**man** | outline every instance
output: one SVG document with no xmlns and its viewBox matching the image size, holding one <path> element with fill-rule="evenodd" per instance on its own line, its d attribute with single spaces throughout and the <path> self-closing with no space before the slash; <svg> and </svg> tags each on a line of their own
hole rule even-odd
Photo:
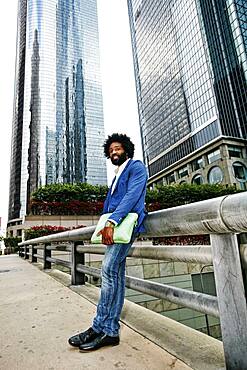
<svg viewBox="0 0 247 370">
<path fill-rule="evenodd" d="M 91 351 L 107 345 L 119 345 L 119 331 L 120 327 L 119 322 L 124 301 L 125 285 L 125 271 L 126 257 L 137 234 L 144 231 L 143 222 L 146 215 L 144 204 L 145 200 L 147 176 L 146 169 L 141 161 L 132 160 L 134 153 L 134 145 L 126 135 L 113 133 L 104 143 L 104 152 L 106 157 L 111 159 L 112 164 L 117 166 L 116 175 L 109 190 L 104 204 L 103 213 L 111 213 L 110 217 L 101 231 L 103 244 L 107 246 L 102 266 L 101 275 L 102 279 L 101 288 L 101 293 L 97 308 L 97 313 L 92 325 L 88 330 L 77 335 L 73 336 L 69 339 L 69 344 L 75 347 L 79 347 L 80 351 Z M 113 238 L 114 232 L 114 227 L 119 224 L 129 212 L 136 212 L 138 215 L 138 220 L 130 244 L 114 244 Z"/>
</svg>

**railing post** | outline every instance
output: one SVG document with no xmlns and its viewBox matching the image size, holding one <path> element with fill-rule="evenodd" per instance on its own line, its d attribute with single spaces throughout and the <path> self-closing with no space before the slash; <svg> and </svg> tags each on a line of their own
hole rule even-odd
<svg viewBox="0 0 247 370">
<path fill-rule="evenodd" d="M 43 269 L 51 269 L 51 262 L 47 261 L 46 259 L 47 257 L 51 257 L 51 250 L 48 250 L 47 247 L 51 244 L 46 244 L 44 245 L 43 258 Z"/>
<path fill-rule="evenodd" d="M 34 256 L 34 254 L 37 254 L 37 250 L 36 246 L 32 245 L 31 249 L 32 247 L 31 261 L 32 263 L 37 262 L 37 257 Z"/>
<path fill-rule="evenodd" d="M 215 279 L 219 308 L 222 336 L 225 355 L 226 366 L 227 370 L 246 370 L 247 366 L 247 311 L 244 287 L 240 261 L 239 248 L 236 234 L 210 234 L 211 241 Z"/>
<path fill-rule="evenodd" d="M 71 284 L 74 285 L 84 285 L 85 283 L 85 274 L 83 273 L 78 272 L 76 269 L 77 264 L 79 263 L 84 265 L 85 261 L 85 254 L 83 253 L 78 253 L 77 250 L 77 246 L 78 244 L 82 245 L 84 243 L 82 242 L 74 242 L 73 244 L 72 242 L 71 255 Z"/>
<path fill-rule="evenodd" d="M 241 262 L 243 278 L 244 285 L 245 291 L 246 301 L 247 299 L 247 269 L 246 262 L 242 260 L 242 258 L 241 257 Z M 238 235 L 238 238 L 240 246 L 242 245 L 246 245 L 247 243 L 247 234 L 245 233 L 243 233 Z"/>
<path fill-rule="evenodd" d="M 19 246 L 19 256 L 22 257 L 23 257 L 23 246 Z"/>
<path fill-rule="evenodd" d="M 29 259 L 29 254 L 28 256 L 29 250 L 29 246 L 26 246 L 25 244 L 24 251 L 24 259 Z"/>
</svg>

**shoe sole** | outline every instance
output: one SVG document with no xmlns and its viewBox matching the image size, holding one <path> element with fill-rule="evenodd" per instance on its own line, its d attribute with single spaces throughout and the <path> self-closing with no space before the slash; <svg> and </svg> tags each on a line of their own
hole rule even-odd
<svg viewBox="0 0 247 370">
<path fill-rule="evenodd" d="M 119 342 L 120 343 L 108 344 L 101 346 L 99 346 L 94 348 L 82 349 L 79 348 L 79 352 L 88 352 L 97 350 L 101 348 L 112 346 L 112 347 L 115 346 L 119 345 L 121 343 Z"/>
<path fill-rule="evenodd" d="M 74 348 L 79 348 L 80 344 L 78 345 L 72 344 L 68 342 L 69 345 Z"/>
</svg>

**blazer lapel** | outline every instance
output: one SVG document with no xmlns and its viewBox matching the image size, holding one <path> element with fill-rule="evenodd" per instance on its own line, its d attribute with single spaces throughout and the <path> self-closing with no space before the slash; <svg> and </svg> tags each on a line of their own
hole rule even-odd
<svg viewBox="0 0 247 370">
<path fill-rule="evenodd" d="M 104 202 L 104 208 L 103 206 L 104 213 L 108 212 L 108 210 L 110 199 L 112 194 L 111 193 L 112 187 L 115 180 L 116 176 L 115 176 L 112 181 L 110 188 L 108 190 L 106 198 Z"/>
<path fill-rule="evenodd" d="M 116 178 L 116 175 L 113 179 L 109 190 L 110 192 L 111 193 L 114 182 Z"/>
</svg>

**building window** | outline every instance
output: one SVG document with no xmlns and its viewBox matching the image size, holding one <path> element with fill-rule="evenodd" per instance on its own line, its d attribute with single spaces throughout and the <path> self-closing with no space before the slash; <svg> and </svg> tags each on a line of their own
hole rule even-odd
<svg viewBox="0 0 247 370">
<path fill-rule="evenodd" d="M 203 159 L 201 158 L 199 158 L 193 161 L 192 162 L 192 167 L 193 171 L 195 171 L 199 169 L 203 168 Z"/>
<path fill-rule="evenodd" d="M 159 179 L 156 183 L 157 186 L 161 186 L 164 185 L 164 181 L 163 178 L 161 179 Z"/>
<path fill-rule="evenodd" d="M 184 167 L 178 170 L 178 172 L 179 178 L 180 178 L 184 177 L 188 175 L 188 170 L 187 166 Z"/>
<path fill-rule="evenodd" d="M 221 183 L 223 179 L 223 173 L 220 167 L 216 166 L 214 167 L 212 167 L 208 174 L 208 180 L 210 184 L 214 184 Z"/>
<path fill-rule="evenodd" d="M 247 179 L 246 168 L 242 163 L 238 162 L 234 162 L 232 165 L 233 169 L 233 172 L 236 179 L 240 182 L 245 182 Z"/>
<path fill-rule="evenodd" d="M 174 173 L 172 173 L 168 175 L 167 176 L 166 178 L 167 184 L 171 184 L 175 182 L 175 177 Z"/>
<path fill-rule="evenodd" d="M 229 146 L 228 149 L 229 157 L 232 157 L 243 158 L 242 153 L 242 149 L 241 147 Z"/>
<path fill-rule="evenodd" d="M 197 174 L 193 177 L 192 182 L 192 184 L 200 185 L 204 183 L 204 180 L 202 176 L 203 175 Z"/>
<path fill-rule="evenodd" d="M 220 151 L 218 148 L 216 151 L 215 149 L 215 151 L 208 154 L 208 162 L 209 164 L 220 159 L 221 158 Z"/>
<path fill-rule="evenodd" d="M 17 231 L 17 236 L 22 236 L 22 231 L 23 230 L 19 229 Z"/>
</svg>

